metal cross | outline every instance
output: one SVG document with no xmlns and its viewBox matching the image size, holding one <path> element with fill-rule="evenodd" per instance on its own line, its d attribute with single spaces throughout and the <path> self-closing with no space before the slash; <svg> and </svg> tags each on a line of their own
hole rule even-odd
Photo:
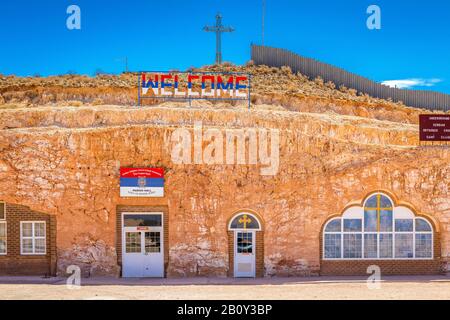
<svg viewBox="0 0 450 320">
<path fill-rule="evenodd" d="M 253 221 L 245 214 L 244 213 L 243 217 L 238 220 L 239 223 L 244 224 L 244 229 L 248 228 L 247 227 L 247 223 L 251 223 Z"/>
<path fill-rule="evenodd" d="M 220 13 L 219 12 L 216 16 L 216 25 L 214 26 L 205 26 L 203 30 L 207 32 L 215 32 L 216 34 L 216 64 L 220 65 L 222 63 L 221 42 L 221 34 L 225 32 L 233 32 L 234 28 L 230 27 L 226 27 L 222 25 L 222 17 Z"/>
</svg>

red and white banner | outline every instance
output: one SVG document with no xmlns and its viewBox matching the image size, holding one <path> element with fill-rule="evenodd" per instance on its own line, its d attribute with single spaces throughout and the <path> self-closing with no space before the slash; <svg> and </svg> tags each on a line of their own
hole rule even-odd
<svg viewBox="0 0 450 320">
<path fill-rule="evenodd" d="M 123 178 L 163 178 L 164 176 L 164 169 L 162 168 L 120 168 L 120 177 Z"/>
</svg>

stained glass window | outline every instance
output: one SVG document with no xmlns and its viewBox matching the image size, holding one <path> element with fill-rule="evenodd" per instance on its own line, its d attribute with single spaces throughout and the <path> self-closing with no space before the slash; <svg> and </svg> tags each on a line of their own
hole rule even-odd
<svg viewBox="0 0 450 320">
<path fill-rule="evenodd" d="M 416 239 L 415 240 L 415 250 L 416 258 L 431 258 L 432 256 L 432 234 L 430 233 L 419 233 L 415 235 Z"/>
<path fill-rule="evenodd" d="M 380 232 L 391 232 L 393 227 L 393 211 L 391 210 L 380 210 L 379 214 L 380 216 Z"/>
<path fill-rule="evenodd" d="M 367 232 L 376 232 L 377 230 L 377 211 L 375 210 L 365 210 L 364 223 L 366 233 Z"/>
<path fill-rule="evenodd" d="M 418 232 L 431 232 L 432 230 L 430 225 L 426 220 L 419 218 L 415 219 L 416 227 L 415 231 Z"/>
<path fill-rule="evenodd" d="M 413 246 L 413 234 L 402 234 L 399 233 L 395 234 L 395 258 L 413 258 L 414 251 Z"/>
<path fill-rule="evenodd" d="M 401 210 L 397 219 L 394 213 L 394 204 L 385 194 L 377 193 L 369 197 L 365 202 L 359 213 L 353 209 L 352 213 L 347 218 L 344 213 L 343 218 L 334 218 L 328 221 L 324 230 L 323 245 L 324 259 L 433 259 L 433 230 L 431 225 L 426 219 L 418 217 L 409 217 Z"/>
<path fill-rule="evenodd" d="M 325 234 L 325 258 L 340 258 L 342 257 L 341 248 L 341 234 Z"/>
<path fill-rule="evenodd" d="M 327 232 L 340 232 L 341 230 L 341 218 L 332 220 L 329 222 L 328 223 L 325 230 Z"/>
<path fill-rule="evenodd" d="M 377 258 L 378 256 L 378 235 L 376 234 L 364 234 L 364 258 Z"/>
<path fill-rule="evenodd" d="M 232 221 L 230 227 L 230 229 L 249 229 L 258 230 L 260 229 L 260 225 L 258 220 L 252 215 L 245 213 L 244 213 L 237 215 Z"/>
<path fill-rule="evenodd" d="M 393 205 L 389 198 L 381 194 L 377 194 L 372 196 L 366 201 L 364 209 L 365 231 L 368 232 L 378 232 L 383 231 L 385 232 L 392 231 L 393 215 Z"/>
<path fill-rule="evenodd" d="M 362 256 L 362 252 L 361 248 L 362 244 L 362 235 L 360 234 L 344 234 L 344 242 L 343 240 L 344 246 L 344 258 L 361 258 Z"/>
<path fill-rule="evenodd" d="M 396 219 L 395 222 L 395 231 L 398 232 L 412 232 L 413 230 L 413 219 Z"/>
<path fill-rule="evenodd" d="M 393 256 L 393 234 L 380 234 L 379 245 L 379 258 L 381 259 L 385 259 L 392 258 Z"/>
<path fill-rule="evenodd" d="M 360 232 L 362 227 L 362 219 L 344 219 L 344 232 Z"/>
</svg>

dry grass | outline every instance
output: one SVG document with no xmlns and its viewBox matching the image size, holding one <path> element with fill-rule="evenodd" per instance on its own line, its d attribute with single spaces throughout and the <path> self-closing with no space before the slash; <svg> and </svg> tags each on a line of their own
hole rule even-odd
<svg viewBox="0 0 450 320">
<path fill-rule="evenodd" d="M 431 111 L 414 108 L 409 108 L 400 103 L 374 98 L 341 85 L 338 89 L 333 82 L 324 82 L 322 78 L 311 79 L 299 73 L 293 73 L 289 67 L 276 68 L 265 66 L 256 66 L 250 61 L 246 66 L 235 66 L 229 63 L 219 66 L 207 66 L 200 68 L 190 68 L 195 71 L 230 72 L 244 72 L 252 74 L 252 99 L 253 108 L 266 109 L 274 108 L 278 110 L 282 108 L 291 111 L 322 113 L 332 113 L 408 123 L 417 123 L 419 114 Z M 56 105 L 67 104 L 75 106 L 88 105 L 135 105 L 137 101 L 137 75 L 130 73 L 118 75 L 99 75 L 95 77 L 71 75 L 44 77 L 30 77 L 0 76 L 0 106 L 8 108 L 15 105 L 21 104 L 29 107 L 41 105 Z M 231 103 L 201 101 L 193 104 L 208 107 L 230 105 L 235 105 L 240 108 L 239 104 Z M 162 101 L 150 100 L 145 104 L 156 104 Z"/>
</svg>

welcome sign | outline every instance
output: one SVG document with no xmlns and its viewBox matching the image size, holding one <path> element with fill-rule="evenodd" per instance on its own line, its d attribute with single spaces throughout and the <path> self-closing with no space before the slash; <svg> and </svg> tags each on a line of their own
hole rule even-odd
<svg viewBox="0 0 450 320">
<path fill-rule="evenodd" d="M 250 74 L 238 73 L 177 72 L 140 72 L 138 80 L 138 103 L 140 106 L 143 99 L 154 99 L 156 98 L 186 100 L 204 99 L 215 100 L 247 100 L 250 104 Z"/>
<path fill-rule="evenodd" d="M 120 168 L 120 197 L 164 197 L 164 168 Z"/>
</svg>

